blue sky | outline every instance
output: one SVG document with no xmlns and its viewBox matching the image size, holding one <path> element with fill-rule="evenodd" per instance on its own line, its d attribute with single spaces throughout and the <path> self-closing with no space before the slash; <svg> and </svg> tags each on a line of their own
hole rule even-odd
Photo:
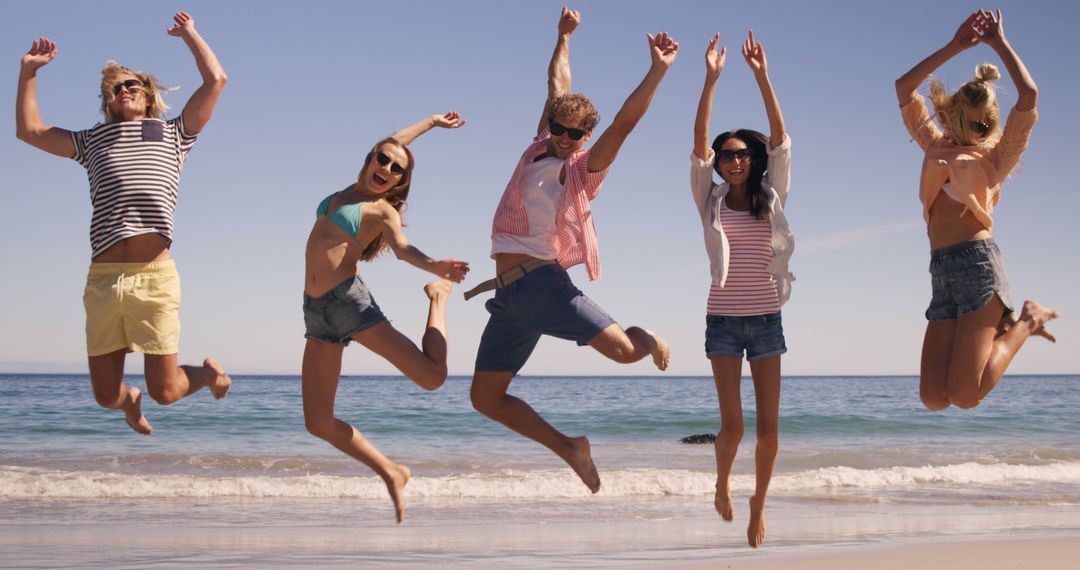
<svg viewBox="0 0 1080 570">
<path fill-rule="evenodd" d="M 9 89 L 0 90 L 0 108 L 13 110 L 18 60 L 40 34 L 56 40 L 60 55 L 39 73 L 39 100 L 45 122 L 75 130 L 99 122 L 97 87 L 106 60 L 156 73 L 164 83 L 182 87 L 167 98 L 177 113 L 200 81 L 184 43 L 164 33 L 177 9 L 189 11 L 231 77 L 214 117 L 199 139 L 183 172 L 173 251 L 183 280 L 181 360 L 194 362 L 211 353 L 234 373 L 298 373 L 304 340 L 301 307 L 304 244 L 320 199 L 352 182 L 371 143 L 427 114 L 456 109 L 470 121 L 462 130 L 430 132 L 413 145 L 417 166 L 406 222 L 410 241 L 432 256 L 470 260 L 474 269 L 449 306 L 451 374 L 469 374 L 487 314 L 480 299 L 464 302 L 459 293 L 495 271 L 488 257 L 491 216 L 518 157 L 531 140 L 546 92 L 546 66 L 553 46 L 561 2 L 314 2 L 303 5 L 237 1 L 166 3 L 61 1 L 47 4 L 8 3 L 0 29 L 0 45 L 9 62 Z M 583 19 L 570 47 L 575 89 L 594 98 L 604 128 L 649 67 L 646 32 L 669 31 L 682 47 L 644 119 L 626 142 L 593 208 L 600 241 L 604 279 L 589 283 L 581 265 L 570 272 L 578 286 L 623 324 L 648 326 L 673 345 L 671 375 L 709 375 L 703 351 L 704 310 L 709 265 L 687 183 L 693 117 L 704 74 L 703 54 L 711 33 L 718 31 L 730 54 L 717 89 L 711 132 L 745 126 L 767 131 L 761 97 L 737 49 L 750 26 L 763 44 L 793 144 L 792 188 L 787 213 L 796 237 L 793 296 L 784 309 L 786 374 L 916 374 L 929 294 L 928 247 L 916 189 L 921 153 L 905 132 L 897 112 L 893 81 L 946 41 L 978 3 L 917 1 L 904 3 L 762 1 L 753 3 L 680 2 L 661 9 L 646 3 L 581 2 Z M 1078 73 L 1067 48 L 1080 8 L 1058 2 L 1004 2 L 1006 34 L 1040 86 L 1039 118 L 1020 172 L 1004 187 L 994 233 L 1005 257 L 1015 300 L 1034 298 L 1064 314 L 1054 325 L 1057 346 L 1035 338 L 1010 368 L 1012 373 L 1076 373 L 1080 346 L 1080 305 L 1074 292 L 1080 277 L 1075 233 L 1080 195 L 1069 167 L 1076 159 Z M 89 200 L 85 171 L 75 162 L 47 155 L 15 139 L 13 117 L 0 141 L 0 316 L 0 371 L 85 371 L 82 292 L 89 260 Z M 390 256 L 362 266 L 362 273 L 395 326 L 418 341 L 427 309 L 421 288 L 432 277 Z M 545 338 L 522 374 L 652 374 L 651 364 L 617 365 L 571 343 Z M 967 80 L 978 62 L 999 60 L 981 45 L 948 63 L 938 73 L 953 88 Z M 345 374 L 392 374 L 391 366 L 356 345 L 345 353 Z M 1000 97 L 1005 110 L 1015 102 L 1015 90 L 1006 76 Z M 128 358 L 128 371 L 141 370 L 141 358 Z"/>
</svg>

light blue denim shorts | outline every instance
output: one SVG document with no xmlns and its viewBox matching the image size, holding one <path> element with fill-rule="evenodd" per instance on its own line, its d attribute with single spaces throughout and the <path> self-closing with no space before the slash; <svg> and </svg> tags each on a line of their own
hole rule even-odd
<svg viewBox="0 0 1080 570">
<path fill-rule="evenodd" d="M 1000 298 L 1007 312 L 1013 312 L 1013 307 L 1008 283 L 1001 254 L 993 239 L 969 241 L 931 251 L 930 271 L 932 286 L 932 298 L 924 316 L 930 321 L 955 319 L 964 314 L 980 309 L 988 304 L 995 294 Z"/>
<path fill-rule="evenodd" d="M 388 320 L 379 308 L 362 279 L 357 275 L 341 283 L 322 296 L 317 298 L 304 294 L 303 308 L 306 331 L 305 337 L 319 340 L 335 344 L 348 345 L 353 334 L 360 332 Z"/>
<path fill-rule="evenodd" d="M 784 354 L 787 350 L 783 331 L 781 312 L 752 316 L 728 316 L 706 315 L 705 351 L 708 358 L 720 356 L 739 357 L 745 356 L 748 361 L 761 360 Z"/>
</svg>

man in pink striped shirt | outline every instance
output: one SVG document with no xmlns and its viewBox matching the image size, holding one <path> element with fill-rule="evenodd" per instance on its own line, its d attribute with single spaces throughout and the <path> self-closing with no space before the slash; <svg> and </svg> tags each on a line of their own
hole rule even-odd
<svg viewBox="0 0 1080 570">
<path fill-rule="evenodd" d="M 606 357 L 621 363 L 635 362 L 650 354 L 659 370 L 667 369 L 670 348 L 658 335 L 636 326 L 624 330 L 610 316 L 572 284 L 565 268 L 584 263 L 591 281 L 600 278 L 600 262 L 590 206 L 623 142 L 645 113 L 658 86 L 676 56 L 678 44 L 664 32 L 648 38 L 652 64 L 647 74 L 591 149 L 583 148 L 599 118 L 594 106 L 584 95 L 570 92 L 569 39 L 580 21 L 580 13 L 563 7 L 556 46 L 549 65 L 548 95 L 534 141 L 522 156 L 503 195 L 495 215 L 492 238 L 497 277 L 466 293 L 466 298 L 495 287 L 495 297 L 485 304 L 491 315 L 479 346 L 471 393 L 472 403 L 479 412 L 546 446 L 568 463 L 593 493 L 599 490 L 600 480 L 592 460 L 587 437 L 568 437 L 554 428 L 522 400 L 506 393 L 515 374 L 522 368 L 543 334 L 590 345 Z"/>
</svg>

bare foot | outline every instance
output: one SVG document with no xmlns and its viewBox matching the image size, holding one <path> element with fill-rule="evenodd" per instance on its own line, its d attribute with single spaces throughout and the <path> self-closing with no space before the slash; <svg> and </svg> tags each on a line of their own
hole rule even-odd
<svg viewBox="0 0 1080 570">
<path fill-rule="evenodd" d="M 595 494 L 599 491 L 601 485 L 599 476 L 591 456 L 591 447 L 586 437 L 578 437 L 576 438 L 571 438 L 571 449 L 568 456 L 564 458 L 586 486 Z"/>
<path fill-rule="evenodd" d="M 1045 329 L 1045 323 L 1058 317 L 1057 311 L 1052 309 L 1046 308 L 1034 301 L 1028 300 L 1024 302 L 1019 321 L 1029 321 L 1035 327 L 1031 334 L 1041 336 L 1052 342 L 1056 342 L 1056 337 L 1051 333 Z"/>
<path fill-rule="evenodd" d="M 453 284 L 451 281 L 444 279 L 440 279 L 429 283 L 424 286 L 424 291 L 428 298 L 435 301 L 437 297 L 441 297 L 441 301 L 448 298 Z"/>
<path fill-rule="evenodd" d="M 714 501 L 714 506 L 724 521 L 729 522 L 733 522 L 733 509 L 732 500 L 730 493 L 727 489 L 721 489 L 720 485 L 717 485 Z"/>
<path fill-rule="evenodd" d="M 153 431 L 152 427 L 141 411 L 141 401 L 142 395 L 140 389 L 133 387 L 128 387 L 128 398 L 131 403 L 123 409 L 126 423 L 136 432 L 145 435 L 150 435 Z"/>
<path fill-rule="evenodd" d="M 651 353 L 654 363 L 659 370 L 663 371 L 667 369 L 670 357 L 670 349 L 668 344 L 660 337 L 646 328 L 645 331 L 655 342 L 655 347 Z"/>
<path fill-rule="evenodd" d="M 764 542 L 765 536 L 765 526 L 763 513 L 764 505 L 764 501 L 758 501 L 757 496 L 752 496 L 749 501 L 750 505 L 750 517 L 747 532 L 748 542 L 749 546 L 756 548 Z"/>
<path fill-rule="evenodd" d="M 222 399 L 227 395 L 231 387 L 231 379 L 220 366 L 218 362 L 213 357 L 207 357 L 204 361 L 203 366 L 213 371 L 216 375 L 214 380 L 209 383 L 208 386 L 215 399 Z"/>
<path fill-rule="evenodd" d="M 403 522 L 405 507 L 404 489 L 408 482 L 411 476 L 411 472 L 407 466 L 401 464 L 393 466 L 389 479 L 384 479 L 389 493 L 394 504 L 396 512 L 396 517 L 399 524 Z"/>
</svg>

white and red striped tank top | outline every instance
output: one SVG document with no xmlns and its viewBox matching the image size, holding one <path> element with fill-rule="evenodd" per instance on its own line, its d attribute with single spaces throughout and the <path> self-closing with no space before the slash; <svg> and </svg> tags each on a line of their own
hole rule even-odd
<svg viewBox="0 0 1080 570">
<path fill-rule="evenodd" d="M 781 307 L 774 278 L 767 268 L 773 258 L 772 227 L 769 218 L 756 219 L 751 212 L 731 210 L 722 203 L 719 209 L 721 224 L 730 244 L 730 266 L 725 288 L 715 283 L 711 286 L 707 303 L 707 314 L 722 316 L 751 316 L 778 313 Z"/>
</svg>

